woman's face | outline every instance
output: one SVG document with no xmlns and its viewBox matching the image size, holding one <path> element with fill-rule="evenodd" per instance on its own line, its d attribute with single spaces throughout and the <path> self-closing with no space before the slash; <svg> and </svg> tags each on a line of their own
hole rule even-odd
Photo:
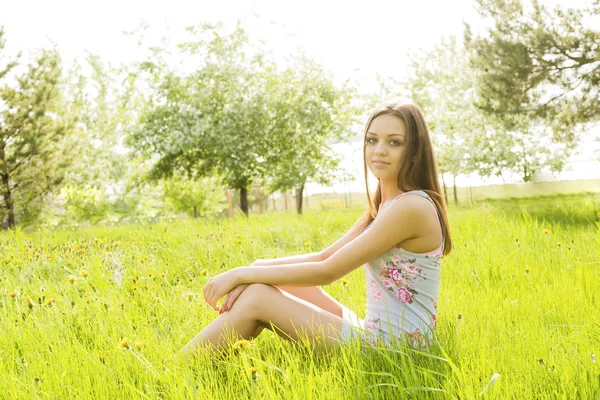
<svg viewBox="0 0 600 400">
<path fill-rule="evenodd" d="M 400 165 L 400 159 L 405 147 L 406 137 L 405 123 L 401 118 L 389 114 L 385 114 L 377 117 L 373 120 L 367 132 L 365 154 L 367 164 L 375 177 L 385 181 L 397 182 Z M 375 162 L 380 161 L 384 163 Z"/>
</svg>

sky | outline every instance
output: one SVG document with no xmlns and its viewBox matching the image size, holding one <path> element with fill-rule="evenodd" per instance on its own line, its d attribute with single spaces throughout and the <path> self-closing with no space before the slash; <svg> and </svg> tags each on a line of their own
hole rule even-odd
<svg viewBox="0 0 600 400">
<path fill-rule="evenodd" d="M 122 37 L 122 31 L 133 31 L 143 22 L 151 26 L 151 33 L 156 38 L 166 36 L 171 39 L 177 36 L 178 28 L 204 21 L 221 21 L 232 24 L 239 18 L 250 18 L 251 34 L 265 38 L 269 47 L 281 54 L 292 51 L 299 45 L 340 79 L 355 75 L 363 85 L 373 84 L 376 73 L 386 76 L 402 76 L 407 64 L 407 55 L 411 49 L 428 48 L 437 43 L 442 35 L 461 34 L 464 20 L 478 20 L 471 0 L 435 1 L 385 1 L 381 0 L 361 1 L 241 1 L 237 0 L 195 1 L 172 0 L 167 2 L 154 2 L 126 0 L 118 1 L 110 0 L 101 2 L 58 0 L 52 1 L 0 0 L 0 25 L 4 25 L 8 41 L 7 48 L 10 52 L 49 46 L 55 42 L 66 61 L 91 51 L 115 63 L 126 62 L 140 55 L 134 40 Z"/>
<path fill-rule="evenodd" d="M 100 2 L 64 0 L 0 0 L 0 25 L 4 26 L 8 53 L 26 52 L 56 44 L 66 64 L 91 52 L 116 65 L 144 57 L 144 54 L 131 37 L 124 37 L 122 32 L 136 30 L 142 23 L 149 25 L 146 35 L 154 42 L 164 36 L 176 42 L 183 27 L 206 21 L 221 21 L 230 26 L 240 19 L 246 18 L 251 35 L 263 38 L 274 53 L 282 57 L 301 46 L 307 53 L 318 61 L 340 81 L 352 77 L 358 82 L 361 90 L 368 91 L 377 89 L 376 76 L 402 78 L 408 64 L 408 55 L 412 52 L 433 47 L 445 36 L 454 35 L 461 37 L 466 21 L 477 31 L 485 26 L 476 12 L 473 0 L 427 0 L 413 1 L 401 0 L 339 1 L 315 0 L 293 1 L 242 0 L 196 1 L 172 0 L 168 1 L 108 0 Z M 574 162 L 568 165 L 564 174 L 547 179 L 571 179 L 575 177 L 600 178 L 600 165 L 590 163 L 599 147 L 595 140 L 586 140 L 578 151 L 583 154 L 575 155 Z M 339 145 L 336 150 L 344 155 L 344 164 L 349 171 L 359 171 L 356 182 L 347 187 L 364 192 L 362 173 L 362 153 L 353 146 Z M 502 183 L 495 180 L 484 180 L 461 176 L 459 185 Z M 547 5 L 565 4 L 576 6 L 586 2 L 582 0 L 544 0 Z M 325 190 L 314 185 L 310 190 Z M 589 137 L 600 135 L 597 129 Z"/>
</svg>

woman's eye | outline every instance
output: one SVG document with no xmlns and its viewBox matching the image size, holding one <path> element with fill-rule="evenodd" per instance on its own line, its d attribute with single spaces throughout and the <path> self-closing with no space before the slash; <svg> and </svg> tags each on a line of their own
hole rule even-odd
<svg viewBox="0 0 600 400">
<path fill-rule="evenodd" d="M 376 142 L 376 139 L 372 138 L 368 138 L 366 141 L 367 143 L 372 144 Z M 398 146 L 402 144 L 399 141 L 395 140 L 394 140 L 389 143 L 391 143 L 395 146 Z"/>
</svg>

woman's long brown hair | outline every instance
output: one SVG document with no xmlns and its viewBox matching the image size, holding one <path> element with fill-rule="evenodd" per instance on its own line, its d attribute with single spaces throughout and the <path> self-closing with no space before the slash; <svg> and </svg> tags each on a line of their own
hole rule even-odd
<svg viewBox="0 0 600 400">
<path fill-rule="evenodd" d="M 379 116 L 388 114 L 397 116 L 404 121 L 406 129 L 406 139 L 405 150 L 401 157 L 401 165 L 398 176 L 398 188 L 406 193 L 411 187 L 426 192 L 434 202 L 441 220 L 444 238 L 444 255 L 449 254 L 452 248 L 452 242 L 449 227 L 447 207 L 439 182 L 437 165 L 435 160 L 433 147 L 428 128 L 421 110 L 416 104 L 395 102 L 381 105 L 375 109 L 368 119 L 364 130 L 363 155 L 366 190 L 369 209 L 351 229 L 351 231 L 357 230 L 362 233 L 377 215 L 382 199 L 380 184 L 379 182 L 372 200 L 369 191 L 366 156 L 366 135 L 373 120 Z"/>
</svg>

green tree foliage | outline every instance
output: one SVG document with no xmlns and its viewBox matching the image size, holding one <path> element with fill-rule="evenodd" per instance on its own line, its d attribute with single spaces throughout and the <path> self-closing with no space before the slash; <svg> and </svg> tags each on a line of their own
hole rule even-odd
<svg viewBox="0 0 600 400">
<path fill-rule="evenodd" d="M 252 42 L 240 24 L 231 32 L 227 32 L 221 24 L 205 24 L 187 29 L 194 39 L 178 46 L 189 62 L 197 67 L 190 73 L 185 74 L 168 67 L 163 59 L 164 50 L 155 48 L 152 59 L 141 64 L 140 75 L 145 75 L 153 92 L 152 104 L 141 118 L 140 128 L 129 137 L 128 144 L 139 154 L 148 157 L 159 156 L 149 176 L 153 179 L 164 179 L 178 174 L 193 178 L 218 175 L 223 177 L 223 185 L 240 190 L 240 205 L 243 212 L 248 214 L 248 189 L 256 183 L 269 185 L 273 190 L 302 185 L 308 179 L 326 175 L 335 161 L 323 151 L 325 141 L 339 134 L 346 117 L 336 111 L 342 100 L 341 91 L 315 73 L 317 69 L 304 62 L 302 73 L 291 68 L 282 72 L 276 64 L 256 42 Z M 297 163 L 299 167 L 294 169 L 289 165 Z"/>
<path fill-rule="evenodd" d="M 224 207 L 219 201 L 219 197 L 213 195 L 216 193 L 224 193 L 225 190 L 221 187 L 219 177 L 206 177 L 198 179 L 191 179 L 180 176 L 173 176 L 172 178 L 166 179 L 162 182 L 163 190 L 163 198 L 170 206 L 174 212 L 179 213 L 183 212 L 195 218 L 206 216 L 210 216 L 217 215 L 222 212 Z"/>
<path fill-rule="evenodd" d="M 548 126 L 552 127 L 555 141 L 571 143 L 576 140 L 576 128 L 582 123 L 599 120 L 600 112 L 600 29 L 586 22 L 600 16 L 600 0 L 595 0 L 586 8 L 565 10 L 557 6 L 552 11 L 538 0 L 527 2 L 516 0 L 477 0 L 481 16 L 490 18 L 494 24 L 483 36 L 474 36 L 467 25 L 465 39 L 473 54 L 472 61 L 478 77 L 478 106 L 487 113 L 501 117 L 507 129 L 514 130 L 520 126 L 522 117 L 536 120 L 543 118 Z"/>
<path fill-rule="evenodd" d="M 348 140 L 352 134 L 350 127 L 359 113 L 354 102 L 355 89 L 347 85 L 338 88 L 319 64 L 301 54 L 292 60 L 289 68 L 279 74 L 273 74 L 271 79 L 277 83 L 270 90 L 270 97 L 274 113 L 273 124 L 266 159 L 268 165 L 272 166 L 268 172 L 269 192 L 290 190 L 295 188 L 296 208 L 298 213 L 302 214 L 302 203 L 304 186 L 309 180 L 324 185 L 331 184 L 345 175 L 339 165 L 340 161 L 330 147 L 330 143 Z"/>
<path fill-rule="evenodd" d="M 27 66 L 27 71 L 17 75 L 18 58 L 7 62 L 0 70 L 0 134 L 0 190 L 3 200 L 2 215 L 6 216 L 8 228 L 16 227 L 18 215 L 24 224 L 36 217 L 44 196 L 55 188 L 63 179 L 65 171 L 73 158 L 73 148 L 66 141 L 77 121 L 70 104 L 61 94 L 61 61 L 56 49 L 39 51 L 36 59 Z M 3 28 L 0 32 L 0 62 L 6 58 L 3 53 L 5 41 Z"/>
<path fill-rule="evenodd" d="M 411 61 L 412 73 L 406 84 L 407 89 L 414 101 L 422 107 L 432 130 L 437 134 L 433 137 L 441 173 L 449 173 L 453 176 L 474 172 L 483 177 L 494 175 L 504 177 L 504 173 L 511 172 L 518 173 L 525 182 L 531 180 L 534 173 L 547 166 L 555 172 L 561 169 L 568 154 L 566 145 L 562 143 L 553 143 L 549 128 L 540 120 L 536 123 L 523 115 L 514 116 L 509 130 L 501 117 L 483 112 L 477 105 L 477 75 L 470 64 L 470 55 L 467 49 L 458 43 L 454 37 L 446 39 L 429 51 L 414 56 Z"/>
</svg>

